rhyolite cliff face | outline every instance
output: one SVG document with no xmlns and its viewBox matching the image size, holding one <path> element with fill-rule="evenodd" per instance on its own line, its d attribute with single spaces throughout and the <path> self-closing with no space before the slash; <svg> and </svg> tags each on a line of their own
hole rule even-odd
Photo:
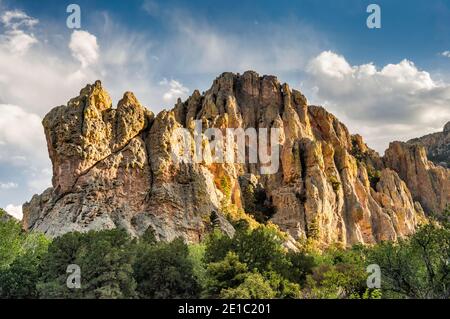
<svg viewBox="0 0 450 319">
<path fill-rule="evenodd" d="M 426 213 L 443 208 L 449 201 L 449 170 L 429 163 L 423 147 L 394 142 L 383 158 L 367 146 L 360 135 L 351 135 L 341 121 L 321 107 L 309 105 L 301 93 L 280 82 L 273 76 L 261 76 L 249 70 L 243 74 L 223 73 L 203 95 L 196 91 L 185 101 L 179 100 L 173 109 L 156 115 L 141 105 L 132 93 L 127 92 L 114 110 L 110 97 L 99 81 L 87 86 L 65 106 L 54 108 L 43 120 L 49 153 L 53 166 L 53 186 L 24 205 L 24 228 L 57 236 L 67 232 L 122 227 L 133 235 L 140 236 L 150 227 L 161 240 L 171 240 L 180 236 L 191 242 L 199 242 L 213 227 L 219 227 L 231 236 L 235 232 L 230 222 L 242 216 L 253 216 L 260 221 L 271 221 L 296 239 L 313 238 L 322 246 L 337 243 L 347 246 L 357 243 L 372 243 L 384 240 L 394 240 L 414 232 L 418 225 L 426 220 Z M 172 155 L 179 145 L 179 136 L 174 132 L 179 128 L 194 129 L 196 119 L 202 121 L 203 130 L 210 128 L 280 128 L 279 170 L 272 174 L 261 174 L 260 163 L 193 163 L 175 161 Z"/>
<path fill-rule="evenodd" d="M 445 124 L 442 132 L 438 132 L 426 135 L 422 137 L 409 140 L 407 143 L 410 144 L 416 144 L 421 145 L 425 148 L 427 155 L 428 159 L 438 165 L 448 168 L 450 168 L 450 121 Z"/>
</svg>

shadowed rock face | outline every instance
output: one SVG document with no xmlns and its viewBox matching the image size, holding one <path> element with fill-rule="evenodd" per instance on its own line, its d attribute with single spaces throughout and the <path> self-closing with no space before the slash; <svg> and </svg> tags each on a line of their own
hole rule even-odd
<svg viewBox="0 0 450 319">
<path fill-rule="evenodd" d="M 180 99 L 171 111 L 163 111 L 156 116 L 141 105 L 132 93 L 126 93 L 115 110 L 111 106 L 111 100 L 99 82 L 88 86 L 65 106 L 54 108 L 43 121 L 53 168 L 53 186 L 24 205 L 24 228 L 42 231 L 52 236 L 75 230 L 82 231 L 123 227 L 134 235 L 140 236 L 151 226 L 162 241 L 180 236 L 191 242 L 199 242 L 214 225 L 231 234 L 235 231 L 226 219 L 242 215 L 242 210 L 260 220 L 270 220 L 296 239 L 312 237 L 324 246 L 335 242 L 346 245 L 396 239 L 412 233 L 425 216 L 419 201 L 424 204 L 421 188 L 412 197 L 403 167 L 406 159 L 389 152 L 385 161 L 365 144 L 361 136 L 352 136 L 338 119 L 321 107 L 308 105 L 306 99 L 299 91 L 291 90 L 287 84 L 282 84 L 273 76 L 261 76 L 251 71 L 242 74 L 224 73 L 217 78 L 210 89 L 202 95 L 197 90 L 183 103 Z M 280 161 L 279 170 L 273 174 L 260 174 L 260 163 L 189 163 L 175 161 L 172 156 L 180 142 L 175 132 L 179 128 L 194 129 L 196 120 L 201 120 L 203 128 L 244 128 L 279 128 Z M 443 169 L 439 178 L 448 176 L 448 170 Z"/>
</svg>

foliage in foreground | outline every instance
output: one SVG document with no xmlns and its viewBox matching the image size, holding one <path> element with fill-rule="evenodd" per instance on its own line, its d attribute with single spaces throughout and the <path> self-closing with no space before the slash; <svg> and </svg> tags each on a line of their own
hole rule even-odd
<svg viewBox="0 0 450 319">
<path fill-rule="evenodd" d="M 152 232 L 147 232 L 141 239 L 133 239 L 120 229 L 85 233 L 69 233 L 51 241 L 41 234 L 24 232 L 15 220 L 1 220 L 0 225 L 0 298 L 246 298 L 450 298 L 450 230 L 447 210 L 439 222 L 432 222 L 422 227 L 411 237 L 394 243 L 386 242 L 370 247 L 358 245 L 346 250 L 334 246 L 321 253 L 315 252 L 306 245 L 298 252 L 289 251 L 283 247 L 285 236 L 272 225 L 262 225 L 253 229 L 243 222 L 232 239 L 216 230 L 201 244 L 187 245 L 180 238 L 170 243 L 157 242 Z M 366 267 L 370 264 L 379 264 L 382 273 L 381 289 L 368 289 Z M 68 265 L 79 265 L 81 273 L 81 289 L 71 289 L 67 287 Z"/>
</svg>

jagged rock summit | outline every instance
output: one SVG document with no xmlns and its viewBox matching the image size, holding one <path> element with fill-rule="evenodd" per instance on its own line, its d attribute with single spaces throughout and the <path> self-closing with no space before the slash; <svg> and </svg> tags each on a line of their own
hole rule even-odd
<svg viewBox="0 0 450 319">
<path fill-rule="evenodd" d="M 215 226 L 231 235 L 234 230 L 232 224 L 242 218 L 252 223 L 271 221 L 296 239 L 313 238 L 322 246 L 337 243 L 347 246 L 357 243 L 372 243 L 383 240 L 393 240 L 413 233 L 419 224 L 426 220 L 426 213 L 441 208 L 449 202 L 449 170 L 429 163 L 422 146 L 410 146 L 404 143 L 392 143 L 384 159 L 367 146 L 360 135 L 351 135 L 341 121 L 321 107 L 309 105 L 305 96 L 272 76 L 259 76 L 256 72 L 248 71 L 243 74 L 223 73 L 203 95 L 196 91 L 184 102 L 179 100 L 173 109 L 156 115 L 141 105 L 132 93 L 127 92 L 115 108 L 100 82 L 87 86 L 66 105 L 54 108 L 43 121 L 50 156 L 53 166 L 53 186 L 24 205 L 24 227 L 57 236 L 66 232 L 122 227 L 137 237 L 151 227 L 162 241 L 180 236 L 191 242 L 198 242 Z M 172 155 L 177 152 L 180 143 L 177 129 L 186 128 L 193 133 L 196 121 L 201 121 L 203 129 L 216 128 L 223 131 L 229 128 L 279 129 L 279 169 L 272 174 L 261 174 L 261 163 L 225 163 L 176 161 Z"/>
</svg>

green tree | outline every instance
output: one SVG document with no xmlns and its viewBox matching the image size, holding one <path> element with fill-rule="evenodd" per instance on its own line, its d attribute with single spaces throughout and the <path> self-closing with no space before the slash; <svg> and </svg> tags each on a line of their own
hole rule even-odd
<svg viewBox="0 0 450 319">
<path fill-rule="evenodd" d="M 145 245 L 139 252 L 134 265 L 134 272 L 135 278 L 138 283 L 137 290 L 140 298 L 154 298 L 158 299 L 169 298 L 194 298 L 199 296 L 200 292 L 200 287 L 197 281 L 192 260 L 189 256 L 188 246 L 180 239 L 177 239 L 169 243 L 160 242 L 153 245 Z"/>
<path fill-rule="evenodd" d="M 207 274 L 208 278 L 207 287 L 207 295 L 211 297 L 219 297 L 223 289 L 234 288 L 240 285 L 244 280 L 248 272 L 248 268 L 246 264 L 239 261 L 238 255 L 234 252 L 229 251 L 223 260 L 209 263 L 207 267 Z"/>
<path fill-rule="evenodd" d="M 247 265 L 250 270 L 256 269 L 261 272 L 275 270 L 279 271 L 288 266 L 289 263 L 286 257 L 286 249 L 282 246 L 284 239 L 281 233 L 275 227 L 262 225 L 253 230 L 246 228 L 239 229 L 232 239 L 216 230 L 206 241 L 206 246 L 205 259 L 207 263 L 223 260 L 229 251 L 235 252 L 239 258 L 239 260 Z"/>
<path fill-rule="evenodd" d="M 211 232 L 205 241 L 206 248 L 205 250 L 205 254 L 204 258 L 206 263 L 216 262 L 224 259 L 228 252 L 232 250 L 233 239 L 224 234 L 220 230 L 216 229 L 212 232 Z"/>
<path fill-rule="evenodd" d="M 207 295 L 214 297 L 223 296 L 222 291 L 227 290 L 226 296 L 231 296 L 231 292 L 237 298 L 239 293 L 243 293 L 242 287 L 238 288 L 249 274 L 258 274 L 264 278 L 264 282 L 269 284 L 276 298 L 298 298 L 300 294 L 300 287 L 298 283 L 304 281 L 307 273 L 311 272 L 313 260 L 302 253 L 290 253 L 283 247 L 284 237 L 275 227 L 263 225 L 253 230 L 247 227 L 243 227 L 237 230 L 235 236 L 231 238 L 219 232 L 213 233 L 206 242 L 205 260 L 207 264 L 207 274 L 208 280 Z"/>
<path fill-rule="evenodd" d="M 292 282 L 287 279 L 278 273 L 273 271 L 267 273 L 265 273 L 264 276 L 267 280 L 275 294 L 275 298 L 292 299 L 301 298 L 301 288 L 298 283 Z"/>
<path fill-rule="evenodd" d="M 306 275 L 306 281 L 303 293 L 306 298 L 330 299 L 343 298 L 362 298 L 366 292 L 367 288 L 366 279 L 367 281 L 366 264 L 366 249 L 356 244 L 352 249 L 343 249 L 336 247 L 331 247 L 320 255 L 315 256 L 317 266 L 314 267 L 312 273 Z"/>
<path fill-rule="evenodd" d="M 286 250 L 282 245 L 284 242 L 282 235 L 276 228 L 268 226 L 261 226 L 252 231 L 249 230 L 237 233 L 233 239 L 233 247 L 242 262 L 246 263 L 250 270 L 256 269 L 261 272 L 269 271 L 273 270 L 280 271 L 289 265 L 286 256 Z"/>
<path fill-rule="evenodd" d="M 124 230 L 115 229 L 96 232 L 92 231 L 83 234 L 79 233 L 68 233 L 54 240 L 49 248 L 48 253 L 42 263 L 41 272 L 42 274 L 38 288 L 41 298 L 108 298 L 132 298 L 136 296 L 132 265 L 134 256 L 132 246 L 133 242 Z M 67 268 L 71 263 L 79 266 L 81 270 L 81 289 L 68 289 L 66 282 L 68 277 Z"/>
<path fill-rule="evenodd" d="M 276 292 L 272 288 L 270 284 L 261 274 L 257 273 L 246 273 L 243 278 L 243 282 L 239 286 L 232 288 L 223 289 L 220 294 L 220 297 L 224 299 L 268 299 L 275 298 Z"/>
<path fill-rule="evenodd" d="M 43 235 L 38 233 L 34 233 L 26 236 L 21 244 L 20 253 L 9 266 L 0 270 L 0 298 L 19 298 L 23 299 L 28 298 L 38 298 L 38 292 L 36 287 L 40 274 L 39 268 L 41 261 L 47 250 L 50 241 Z"/>
<path fill-rule="evenodd" d="M 22 245 L 25 237 L 22 231 L 20 224 L 15 219 L 7 217 L 7 213 L 2 209 L 0 209 L 0 270 L 7 268 L 15 259 L 18 256 L 22 253 Z"/>
<path fill-rule="evenodd" d="M 372 263 L 376 263 L 380 266 L 382 275 L 382 286 L 383 296 L 389 298 L 450 298 L 450 265 L 449 261 L 450 253 L 450 230 L 447 226 L 442 226 L 436 223 L 431 223 L 422 227 L 413 235 L 409 238 L 403 240 L 399 240 L 398 243 L 387 242 L 377 245 L 374 249 L 370 251 L 369 257 Z"/>
<path fill-rule="evenodd" d="M 204 260 L 206 247 L 204 244 L 192 244 L 188 246 L 189 253 L 188 257 L 192 265 L 194 275 L 199 285 L 202 290 L 206 289 L 207 285 L 207 272 L 206 265 Z"/>
<path fill-rule="evenodd" d="M 312 274 L 313 269 L 316 265 L 316 261 L 315 261 L 314 257 L 309 255 L 304 252 L 298 252 L 290 251 L 287 255 L 290 267 L 287 268 L 282 274 L 291 281 L 303 285 L 306 281 L 306 276 Z"/>
</svg>

